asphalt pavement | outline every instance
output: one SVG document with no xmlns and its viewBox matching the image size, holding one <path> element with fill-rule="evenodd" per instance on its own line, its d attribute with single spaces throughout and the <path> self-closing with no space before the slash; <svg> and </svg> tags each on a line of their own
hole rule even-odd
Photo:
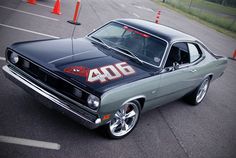
<svg viewBox="0 0 236 158">
<path fill-rule="evenodd" d="M 188 105 L 180 100 L 158 108 L 143 114 L 138 125 L 130 135 L 120 140 L 110 140 L 103 137 L 99 131 L 95 131 L 89 130 L 63 115 L 47 108 L 42 105 L 29 95 L 5 78 L 0 70 L 0 139 L 4 136 L 22 139 L 21 141 L 30 140 L 32 144 L 41 144 L 41 147 L 26 146 L 11 144 L 0 142 L 0 158 L 48 158 L 46 157 L 55 158 L 87 158 L 91 157 L 104 158 L 144 158 L 142 157 L 152 158 L 232 158 L 236 157 L 236 84 L 236 61 L 229 60 L 227 69 L 222 77 L 211 84 L 207 95 L 201 105 L 194 107 Z M 195 21 L 189 19 L 171 10 L 161 7 L 149 0 L 82 0 L 82 8 L 80 14 L 79 21 L 83 24 L 76 27 L 75 38 L 83 37 L 94 29 L 113 19 L 120 18 L 135 18 L 155 21 L 156 10 L 161 10 L 161 14 L 160 23 L 182 31 L 192 35 L 198 38 L 206 44 L 215 53 L 227 56 L 231 56 L 234 49 L 236 49 L 236 40 L 226 36 Z M 71 19 L 72 21 L 76 0 L 61 0 L 61 15 L 55 15 L 50 13 L 55 2 L 54 0 L 38 0 L 36 5 L 32 5 L 20 0 L 0 0 L 0 64 L 1 68 L 5 64 L 4 57 L 4 52 L 6 47 L 14 42 L 40 39 L 57 38 L 70 38 L 74 27 L 66 21 Z M 51 149 L 45 147 L 50 146 L 56 147 Z"/>
</svg>

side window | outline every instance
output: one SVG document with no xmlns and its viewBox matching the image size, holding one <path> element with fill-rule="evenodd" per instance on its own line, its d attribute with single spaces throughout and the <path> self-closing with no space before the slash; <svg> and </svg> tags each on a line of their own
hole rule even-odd
<svg viewBox="0 0 236 158">
<path fill-rule="evenodd" d="M 190 43 L 188 43 L 188 45 L 190 56 L 190 61 L 191 63 L 195 61 L 201 57 L 201 53 L 199 48 L 195 45 Z"/>
<path fill-rule="evenodd" d="M 188 50 L 188 47 L 186 43 L 182 42 L 180 43 L 176 43 L 173 45 L 172 46 L 167 59 L 165 67 L 169 67 L 173 66 L 173 63 L 177 62 L 179 64 L 185 64 L 190 63 L 190 58 Z"/>
</svg>

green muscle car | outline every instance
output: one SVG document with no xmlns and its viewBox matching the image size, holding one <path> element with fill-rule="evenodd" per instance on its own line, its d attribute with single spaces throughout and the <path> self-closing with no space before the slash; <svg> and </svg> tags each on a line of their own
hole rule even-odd
<svg viewBox="0 0 236 158">
<path fill-rule="evenodd" d="M 60 111 L 78 121 L 78 122 L 91 129 L 99 127 L 103 128 L 106 135 L 112 138 L 121 138 L 129 134 L 138 123 L 141 113 L 173 101 L 184 97 L 187 102 L 193 105 L 199 105 L 203 100 L 209 87 L 210 83 L 221 76 L 226 68 L 227 62 L 226 58 L 213 53 L 201 42 L 197 39 L 191 36 L 171 28 L 155 23 L 142 20 L 132 19 L 117 19 L 109 22 L 83 38 L 73 39 L 56 39 L 22 42 L 16 43 L 8 47 L 6 51 L 7 64 L 2 68 L 6 77 L 30 93 L 47 106 Z"/>
</svg>

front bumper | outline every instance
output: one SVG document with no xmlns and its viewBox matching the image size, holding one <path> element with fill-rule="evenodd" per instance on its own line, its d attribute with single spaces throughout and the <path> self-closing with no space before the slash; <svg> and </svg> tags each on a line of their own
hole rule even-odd
<svg viewBox="0 0 236 158">
<path fill-rule="evenodd" d="M 78 108 L 75 110 L 70 107 L 74 107 L 74 105 L 73 105 L 64 99 L 60 98 L 41 87 L 40 87 L 33 82 L 28 79 L 7 65 L 6 65 L 2 67 L 5 77 L 12 81 L 19 86 L 32 95 L 46 106 L 49 108 L 57 110 L 70 117 L 81 124 L 90 129 L 94 129 L 98 127 L 101 119 L 95 116 L 97 118 L 91 117 L 89 116 L 93 114 L 90 114 L 86 111 L 80 108 Z"/>
</svg>

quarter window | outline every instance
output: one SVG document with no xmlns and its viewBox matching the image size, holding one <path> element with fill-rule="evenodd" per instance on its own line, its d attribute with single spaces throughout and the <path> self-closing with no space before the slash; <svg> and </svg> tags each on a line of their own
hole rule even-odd
<svg viewBox="0 0 236 158">
<path fill-rule="evenodd" d="M 201 55 L 199 51 L 199 50 L 196 45 L 189 43 L 188 42 L 188 46 L 190 55 L 190 63 L 194 62 L 195 61 L 201 57 Z"/>
</svg>

